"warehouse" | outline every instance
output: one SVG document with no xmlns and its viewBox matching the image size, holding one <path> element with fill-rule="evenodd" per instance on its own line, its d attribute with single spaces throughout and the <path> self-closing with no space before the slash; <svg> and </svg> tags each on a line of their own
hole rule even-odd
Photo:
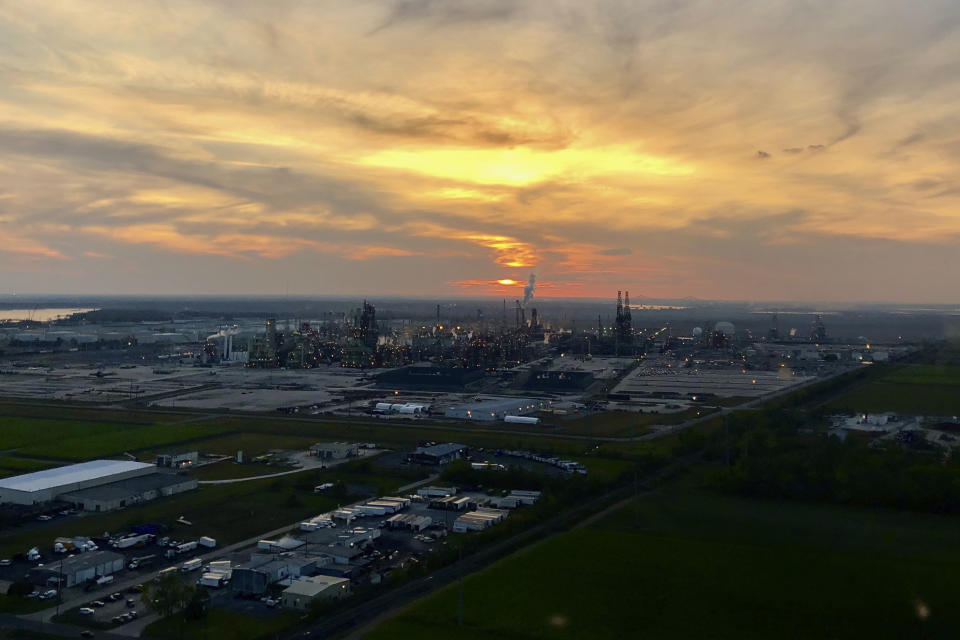
<svg viewBox="0 0 960 640">
<path fill-rule="evenodd" d="M 480 531 L 502 521 L 508 515 L 507 511 L 489 508 L 480 508 L 475 511 L 467 513 L 457 518 L 453 525 L 453 531 L 457 532 Z"/>
<path fill-rule="evenodd" d="M 156 458 L 156 466 L 162 467 L 178 469 L 195 466 L 198 462 L 199 458 L 199 451 L 185 451 L 181 452 L 159 454 Z"/>
<path fill-rule="evenodd" d="M 309 609 L 314 601 L 346 597 L 350 592 L 350 579 L 328 576 L 315 576 L 308 579 L 293 582 L 290 587 L 284 590 L 281 596 L 281 603 L 284 608 L 303 610 Z"/>
<path fill-rule="evenodd" d="M 550 406 L 550 400 L 526 398 L 496 398 L 447 408 L 444 415 L 449 418 L 474 421 L 489 422 L 501 420 L 507 415 L 520 415 L 533 413 Z"/>
<path fill-rule="evenodd" d="M 154 465 L 126 460 L 96 460 L 87 462 L 29 473 L 0 480 L 0 503 L 11 503 L 25 505 L 42 504 L 53 500 L 65 493 L 77 491 L 154 473 L 156 469 Z"/>
<path fill-rule="evenodd" d="M 412 463 L 432 465 L 446 464 L 454 460 L 469 456 L 469 446 L 457 443 L 445 443 L 426 447 L 419 447 L 412 453 L 407 455 L 407 460 Z"/>
<path fill-rule="evenodd" d="M 324 443 L 316 443 L 310 447 L 310 451 L 311 455 L 326 460 L 338 460 L 358 456 L 359 452 L 359 446 L 357 443 L 335 442 L 328 442 Z"/>
<path fill-rule="evenodd" d="M 124 563 L 124 555 L 109 551 L 94 551 L 66 557 L 60 562 L 51 563 L 30 569 L 29 578 L 33 584 L 47 584 L 58 579 L 68 588 L 112 574 L 123 569 Z"/>
<path fill-rule="evenodd" d="M 101 512 L 114 510 L 197 488 L 198 482 L 195 478 L 169 473 L 156 472 L 145 475 L 117 481 L 102 485 L 62 494 L 58 498 L 86 511 Z"/>
</svg>

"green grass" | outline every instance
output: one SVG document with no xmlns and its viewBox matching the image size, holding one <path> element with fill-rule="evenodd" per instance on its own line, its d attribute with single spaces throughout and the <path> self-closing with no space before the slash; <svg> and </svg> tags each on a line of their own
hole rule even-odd
<svg viewBox="0 0 960 640">
<path fill-rule="evenodd" d="M 264 454 L 273 449 L 305 450 L 318 441 L 318 437 L 284 435 L 267 433 L 249 432 L 245 433 L 231 433 L 206 439 L 193 445 L 203 453 L 235 457 L 238 451 L 243 451 L 244 459 L 249 460 L 256 456 Z M 229 428 L 223 425 L 217 425 L 221 428 Z"/>
<path fill-rule="evenodd" d="M 59 640 L 61 636 L 19 629 L 0 628 L 0 640 Z"/>
<path fill-rule="evenodd" d="M 37 598 L 30 598 L 0 594 L 0 612 L 16 615 L 31 613 L 51 607 L 51 601 L 47 600 L 40 600 Z"/>
<path fill-rule="evenodd" d="M 263 637 L 269 637 L 292 625 L 298 619 L 300 614 L 293 612 L 280 612 L 268 617 L 262 617 L 244 613 L 212 609 L 204 620 L 187 622 L 184 628 L 184 635 L 180 634 L 181 624 L 179 619 L 172 617 L 153 622 L 145 628 L 143 636 L 163 640 L 248 640 Z"/>
<path fill-rule="evenodd" d="M 211 437 L 224 432 L 226 427 L 214 424 L 200 423 L 166 425 L 132 425 L 122 428 L 85 431 L 81 433 L 77 430 L 70 433 L 71 437 L 45 434 L 38 440 L 34 431 L 34 444 L 17 449 L 18 454 L 68 460 L 85 460 L 93 458 L 120 454 L 124 452 L 134 452 L 154 447 Z"/>
<path fill-rule="evenodd" d="M 23 458 L 7 455 L 9 456 L 0 456 L 0 477 L 4 477 L 33 472 L 48 468 L 56 464 L 48 461 Z"/>
<path fill-rule="evenodd" d="M 89 439 L 98 438 L 135 426 L 130 424 L 63 420 L 37 419 L 18 417 L 0 417 L 0 431 L 3 435 L 2 448 L 6 450 L 53 441 L 60 441 L 80 437 Z"/>
<path fill-rule="evenodd" d="M 190 470 L 190 475 L 204 481 L 254 477 L 292 470 L 294 467 L 249 463 L 237 464 L 230 461 L 223 462 L 197 467 Z"/>
<path fill-rule="evenodd" d="M 564 420 L 548 419 L 561 429 L 563 433 L 601 437 L 625 437 L 638 436 L 650 432 L 651 425 L 671 425 L 714 412 L 713 408 L 704 407 L 690 409 L 679 412 L 666 414 L 619 411 L 612 411 Z"/>
<path fill-rule="evenodd" d="M 953 638 L 960 627 L 960 611 L 953 605 L 960 580 L 953 568 L 960 559 L 955 541 L 960 529 L 960 521 L 934 517 L 798 504 L 784 504 L 715 496 L 681 488 L 648 495 L 591 527 L 563 533 L 510 557 L 464 581 L 464 629 L 456 625 L 458 590 L 453 586 L 407 609 L 366 636 L 370 640 L 416 638 L 824 638 Z M 926 621 L 918 618 L 917 607 L 923 605 L 931 612 Z"/>
<path fill-rule="evenodd" d="M 960 366 L 951 365 L 914 364 L 893 367 L 880 378 L 852 387 L 850 391 L 835 398 L 828 403 L 827 409 L 861 412 L 875 412 L 890 411 L 907 414 L 934 415 L 960 415 Z"/>
</svg>

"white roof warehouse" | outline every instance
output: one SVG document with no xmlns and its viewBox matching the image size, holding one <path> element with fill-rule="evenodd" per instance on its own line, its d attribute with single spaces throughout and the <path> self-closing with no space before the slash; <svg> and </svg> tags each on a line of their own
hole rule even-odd
<svg viewBox="0 0 960 640">
<path fill-rule="evenodd" d="M 0 503 L 10 503 L 26 505 L 39 504 L 50 501 L 64 493 L 102 485 L 119 480 L 141 476 L 154 472 L 156 468 L 151 464 L 122 460 L 95 460 L 87 462 L 0 479 Z"/>
</svg>

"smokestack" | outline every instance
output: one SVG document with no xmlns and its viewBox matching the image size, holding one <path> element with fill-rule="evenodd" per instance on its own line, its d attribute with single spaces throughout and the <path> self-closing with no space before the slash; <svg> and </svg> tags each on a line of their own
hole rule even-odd
<svg viewBox="0 0 960 640">
<path fill-rule="evenodd" d="M 525 306 L 533 299 L 536 287 L 536 278 L 535 274 L 531 273 L 529 277 L 527 285 L 526 284 L 524 288 L 524 292 L 523 305 Z"/>
</svg>

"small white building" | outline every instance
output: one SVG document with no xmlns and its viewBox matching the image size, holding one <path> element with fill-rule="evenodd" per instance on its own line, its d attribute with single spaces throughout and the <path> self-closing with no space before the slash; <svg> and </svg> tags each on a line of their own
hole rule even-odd
<svg viewBox="0 0 960 640">
<path fill-rule="evenodd" d="M 350 594 L 350 579 L 322 575 L 318 575 L 306 579 L 295 581 L 281 593 L 281 605 L 285 608 L 299 610 L 309 609 L 312 603 L 318 600 L 323 600 L 339 598 L 343 598 Z"/>
</svg>

